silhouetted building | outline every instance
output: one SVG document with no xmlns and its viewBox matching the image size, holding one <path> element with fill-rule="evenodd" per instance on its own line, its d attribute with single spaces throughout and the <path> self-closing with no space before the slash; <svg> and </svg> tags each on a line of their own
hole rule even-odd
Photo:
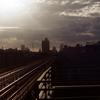
<svg viewBox="0 0 100 100">
<path fill-rule="evenodd" d="M 58 51 L 63 51 L 64 47 L 64 44 L 61 44 L 60 46 L 60 50 Z"/>
<path fill-rule="evenodd" d="M 99 40 L 96 44 L 96 45 L 100 46 L 100 42 Z"/>
<path fill-rule="evenodd" d="M 48 53 L 50 50 L 50 43 L 48 39 L 49 38 L 45 38 L 42 42 L 42 52 L 44 53 Z"/>
<path fill-rule="evenodd" d="M 76 44 L 76 48 L 82 47 L 81 44 L 77 43 L 79 44 Z"/>
<path fill-rule="evenodd" d="M 21 50 L 25 50 L 26 49 L 25 45 L 21 45 Z"/>
<path fill-rule="evenodd" d="M 40 48 L 38 52 L 41 53 L 42 52 Z"/>
<path fill-rule="evenodd" d="M 21 50 L 24 51 L 30 51 L 30 49 L 24 45 L 21 45 Z"/>
<path fill-rule="evenodd" d="M 57 53 L 57 50 L 55 46 L 53 46 L 52 51 L 53 53 Z"/>
</svg>

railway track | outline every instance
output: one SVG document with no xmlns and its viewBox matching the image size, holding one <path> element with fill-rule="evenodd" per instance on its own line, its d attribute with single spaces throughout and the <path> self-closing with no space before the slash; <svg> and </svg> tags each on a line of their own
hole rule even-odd
<svg viewBox="0 0 100 100">
<path fill-rule="evenodd" d="M 16 80 L 30 70 L 34 68 L 35 68 L 35 66 L 40 64 L 45 60 L 41 60 L 37 61 L 25 66 L 21 66 L 13 70 L 0 74 L 0 91 L 2 89 L 11 83 Z"/>
<path fill-rule="evenodd" d="M 7 85 L 1 88 L 3 89 L 0 89 L 0 100 L 21 100 L 30 90 L 35 83 L 37 78 L 41 75 L 46 68 L 51 65 L 52 61 L 50 60 L 45 60 L 47 61 L 42 61 L 37 64 L 34 65 L 34 67 L 30 66 L 32 67 L 27 66 L 29 67 L 26 67 L 19 69 L 15 71 L 11 74 L 10 75 L 11 76 L 16 77 L 17 74 L 19 77 L 15 78 L 15 80 L 13 79 L 14 80 Z M 8 78 L 9 75 L 3 75 L 1 79 L 6 78 Z M 19 74 L 19 73 L 23 73 L 20 75 Z M 23 71 L 24 69 L 24 73 Z"/>
</svg>

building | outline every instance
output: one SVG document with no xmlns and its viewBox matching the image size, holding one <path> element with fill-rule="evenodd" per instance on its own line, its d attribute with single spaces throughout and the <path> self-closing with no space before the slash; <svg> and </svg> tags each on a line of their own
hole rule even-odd
<svg viewBox="0 0 100 100">
<path fill-rule="evenodd" d="M 60 48 L 59 51 L 63 51 L 64 47 L 64 44 L 60 44 Z"/>
<path fill-rule="evenodd" d="M 45 38 L 42 42 L 42 52 L 44 53 L 48 53 L 50 50 L 50 43 L 48 39 L 49 38 Z"/>
<path fill-rule="evenodd" d="M 21 47 L 21 50 L 25 50 L 26 49 L 25 45 L 21 45 L 20 49 Z"/>
<path fill-rule="evenodd" d="M 20 49 L 23 51 L 30 51 L 30 49 L 24 45 L 21 45 Z"/>
<path fill-rule="evenodd" d="M 52 51 L 53 53 L 57 53 L 57 50 L 55 46 L 53 46 Z"/>
</svg>

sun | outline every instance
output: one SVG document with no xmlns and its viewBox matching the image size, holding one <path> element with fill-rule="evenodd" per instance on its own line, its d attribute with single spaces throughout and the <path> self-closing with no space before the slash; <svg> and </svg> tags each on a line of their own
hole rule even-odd
<svg viewBox="0 0 100 100">
<path fill-rule="evenodd" d="M 21 10 L 25 8 L 26 2 L 25 4 L 25 0 L 0 0 L 0 15 L 7 15 L 7 14 L 11 15 L 16 14 L 16 13 L 21 11 Z"/>
<path fill-rule="evenodd" d="M 21 0 L 0 0 L 0 9 L 5 12 L 8 12 L 16 10 L 23 6 L 23 2 L 22 4 Z"/>
<path fill-rule="evenodd" d="M 5 25 L 5 24 L 8 25 L 12 23 L 16 24 L 17 23 L 21 24 L 19 23 L 24 23 L 26 22 L 27 24 L 29 20 L 30 22 L 30 19 L 35 19 L 33 18 L 39 11 L 39 0 L 37 3 L 37 0 L 0 0 L 0 24 Z"/>
</svg>

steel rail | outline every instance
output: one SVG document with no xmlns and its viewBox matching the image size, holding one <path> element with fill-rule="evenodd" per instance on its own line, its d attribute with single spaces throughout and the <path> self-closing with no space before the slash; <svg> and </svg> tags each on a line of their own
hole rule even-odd
<svg viewBox="0 0 100 100">
<path fill-rule="evenodd" d="M 41 60 L 37 61 L 36 63 L 32 63 L 32 64 L 26 66 L 22 66 L 18 69 L 16 69 L 12 71 L 12 70 L 8 72 L 10 73 L 5 74 L 5 75 L 0 77 L 0 90 L 8 85 L 12 82 L 16 80 L 24 74 L 29 71 L 32 67 L 38 65 L 36 64 L 40 64 L 44 61 L 43 60 L 39 61 Z"/>
<path fill-rule="evenodd" d="M 16 85 L 17 83 L 18 85 L 18 81 L 19 82 L 25 78 L 29 75 L 31 75 L 31 73 L 35 73 L 35 71 L 36 71 L 40 68 L 42 68 L 40 67 L 48 63 L 50 61 L 47 61 L 41 64 L 42 65 L 37 65 L 37 67 L 30 71 L 25 74 L 10 84 L 1 90 L 0 91 L 0 97 L 2 97 L 6 95 L 7 93 L 13 89 L 12 87 Z"/>
</svg>

